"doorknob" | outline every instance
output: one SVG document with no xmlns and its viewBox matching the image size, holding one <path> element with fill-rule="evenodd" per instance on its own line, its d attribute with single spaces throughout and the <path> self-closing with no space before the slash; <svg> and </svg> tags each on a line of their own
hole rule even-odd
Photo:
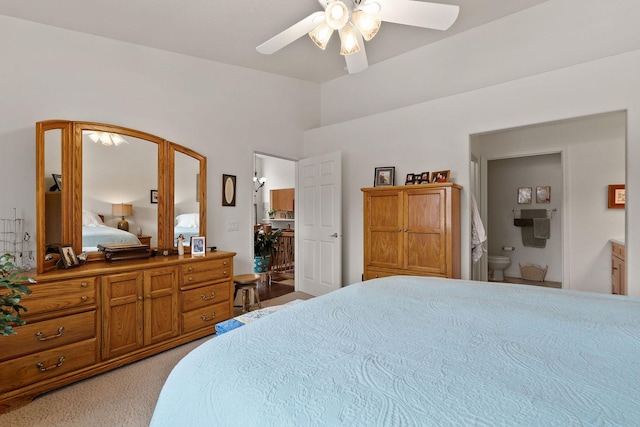
<svg viewBox="0 0 640 427">
<path fill-rule="evenodd" d="M 332 237 L 336 238 L 338 237 L 338 233 L 334 233 L 328 237 Z"/>
</svg>

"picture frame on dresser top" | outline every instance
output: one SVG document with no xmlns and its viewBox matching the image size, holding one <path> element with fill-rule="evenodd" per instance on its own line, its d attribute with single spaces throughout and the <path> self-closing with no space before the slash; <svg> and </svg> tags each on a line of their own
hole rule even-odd
<svg viewBox="0 0 640 427">
<path fill-rule="evenodd" d="M 428 172 L 422 172 L 419 179 L 419 183 L 423 184 L 430 183 L 430 173 Z"/>
<path fill-rule="evenodd" d="M 441 171 L 432 172 L 431 174 L 431 178 L 430 182 L 433 183 L 441 183 L 450 182 L 450 170 L 443 170 Z"/>
<path fill-rule="evenodd" d="M 73 248 L 73 246 L 69 245 L 64 245 L 59 247 L 59 251 L 61 256 L 62 266 L 66 269 L 76 267 L 80 265 L 79 259 L 77 257 Z"/>
<path fill-rule="evenodd" d="M 376 167 L 375 170 L 374 183 L 374 187 L 383 186 L 393 186 L 395 181 L 395 167 Z"/>
<path fill-rule="evenodd" d="M 197 236 L 199 237 L 192 237 L 191 240 L 191 255 L 194 256 L 204 256 L 205 254 L 206 249 L 205 242 L 205 237 L 201 236 Z"/>
<path fill-rule="evenodd" d="M 415 174 L 411 173 L 406 174 L 405 185 L 413 185 L 416 178 Z"/>
</svg>

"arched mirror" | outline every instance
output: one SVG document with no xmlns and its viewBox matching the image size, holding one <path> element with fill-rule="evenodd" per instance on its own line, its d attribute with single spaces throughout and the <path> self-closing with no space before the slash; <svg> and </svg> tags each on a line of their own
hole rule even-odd
<svg viewBox="0 0 640 427">
<path fill-rule="evenodd" d="M 72 245 L 77 253 L 88 252 L 90 260 L 102 258 L 94 255 L 100 243 L 143 243 L 155 248 L 167 249 L 175 246 L 174 234 L 179 230 L 184 235 L 206 235 L 206 158 L 190 149 L 144 132 L 112 125 L 85 122 L 47 121 L 36 124 L 37 162 L 37 209 L 38 273 L 53 267 L 44 261 L 48 246 Z M 178 230 L 178 225 L 191 227 Z"/>
</svg>

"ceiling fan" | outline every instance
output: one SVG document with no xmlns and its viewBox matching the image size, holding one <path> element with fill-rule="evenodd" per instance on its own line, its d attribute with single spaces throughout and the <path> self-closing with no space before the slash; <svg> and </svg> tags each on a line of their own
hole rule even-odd
<svg viewBox="0 0 640 427">
<path fill-rule="evenodd" d="M 456 20 L 459 12 L 459 6 L 411 0 L 318 0 L 325 10 L 315 12 L 258 46 L 257 51 L 263 54 L 273 54 L 306 34 L 322 49 L 325 49 L 335 29 L 341 40 L 341 54 L 344 55 L 349 73 L 357 73 L 367 68 L 368 63 L 363 40 L 369 40 L 374 37 L 381 25 L 381 21 L 446 31 Z"/>
</svg>

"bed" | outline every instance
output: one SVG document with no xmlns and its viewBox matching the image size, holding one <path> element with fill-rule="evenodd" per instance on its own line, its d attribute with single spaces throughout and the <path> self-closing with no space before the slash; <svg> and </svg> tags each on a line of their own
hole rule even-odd
<svg viewBox="0 0 640 427">
<path fill-rule="evenodd" d="M 174 368 L 161 391 L 151 422 L 151 426 L 233 426 L 294 426 L 309 425 L 344 426 L 485 425 L 528 426 L 539 425 L 640 425 L 640 299 L 520 285 L 405 276 L 370 280 L 295 305 L 206 341 L 183 358 Z"/>
<path fill-rule="evenodd" d="M 181 235 L 185 238 L 184 243 L 189 246 L 191 237 L 196 237 L 200 236 L 199 231 L 199 214 L 195 213 L 189 213 L 187 214 L 182 214 L 177 216 L 175 220 L 174 233 L 174 245 L 177 245 L 177 238 Z"/>
<path fill-rule="evenodd" d="M 83 210 L 82 223 L 82 248 L 83 252 L 98 251 L 98 244 L 121 243 L 135 243 L 139 244 L 140 242 L 136 235 L 127 231 L 121 230 L 104 224 L 99 215 L 91 211 Z"/>
</svg>

